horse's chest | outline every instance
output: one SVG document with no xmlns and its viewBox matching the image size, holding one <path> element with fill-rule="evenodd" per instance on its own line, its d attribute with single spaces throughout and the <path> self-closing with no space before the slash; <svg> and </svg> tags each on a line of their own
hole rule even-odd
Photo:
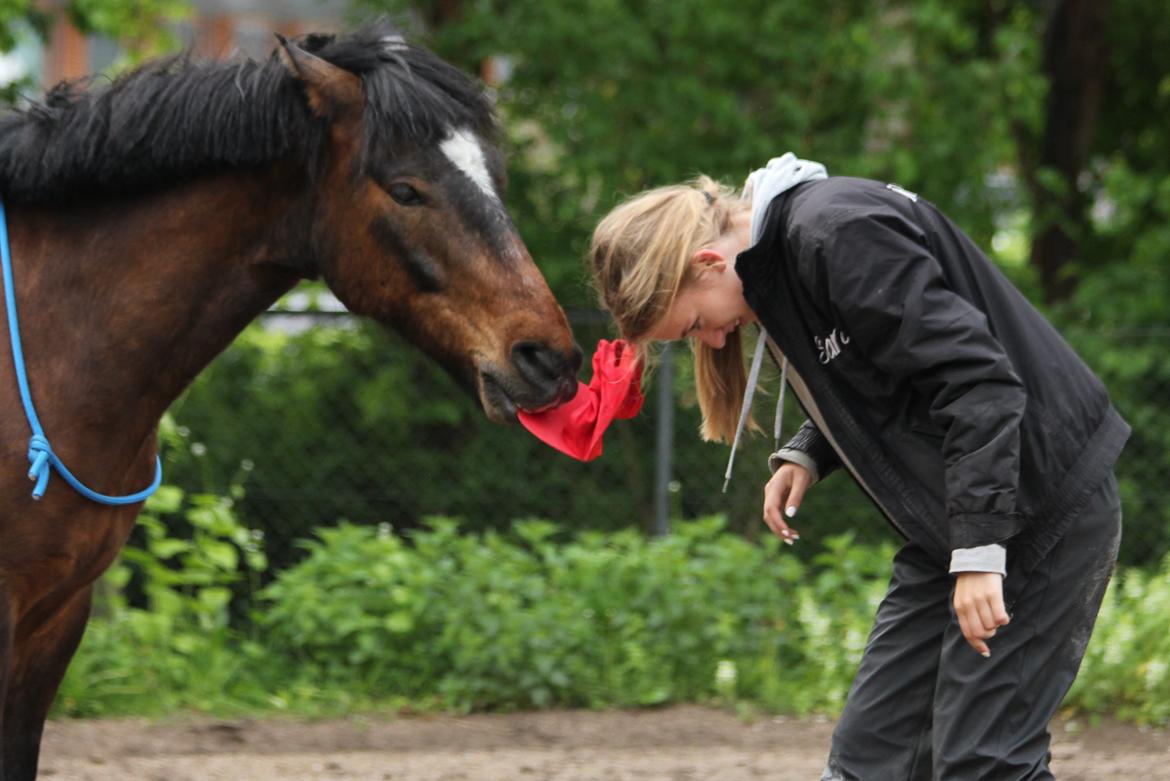
<svg viewBox="0 0 1170 781">
<path fill-rule="evenodd" d="M 34 503 L 27 497 L 28 483 L 24 480 L 19 487 L 25 494 L 3 504 L 4 510 L 0 512 L 0 537 L 5 543 L 0 549 L 0 575 L 11 589 L 17 588 L 31 597 L 49 591 L 64 594 L 71 594 L 91 584 L 110 566 L 127 540 L 138 514 L 137 507 L 100 507 L 79 498 L 46 496 L 44 500 Z M 11 498 L 12 486 L 4 479 L 3 498 Z"/>
</svg>

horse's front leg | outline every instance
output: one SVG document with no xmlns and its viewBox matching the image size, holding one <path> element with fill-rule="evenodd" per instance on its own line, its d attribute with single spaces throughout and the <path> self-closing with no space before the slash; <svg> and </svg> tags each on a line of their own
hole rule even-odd
<svg viewBox="0 0 1170 781">
<path fill-rule="evenodd" d="M 13 651 L 4 700 L 2 769 L 0 781 L 33 781 L 36 777 L 40 745 L 45 719 L 67 667 L 81 640 L 90 611 L 92 587 L 86 586 L 70 598 L 51 616 L 34 627 L 18 627 L 9 649 Z"/>
</svg>

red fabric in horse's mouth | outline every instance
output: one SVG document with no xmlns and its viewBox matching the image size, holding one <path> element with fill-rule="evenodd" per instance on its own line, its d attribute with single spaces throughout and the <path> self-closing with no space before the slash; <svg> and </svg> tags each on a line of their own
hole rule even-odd
<svg viewBox="0 0 1170 781">
<path fill-rule="evenodd" d="M 576 395 L 566 402 L 541 411 L 519 410 L 517 416 L 521 424 L 535 436 L 556 449 L 580 461 L 588 461 L 600 456 L 603 450 L 603 434 L 615 418 L 631 418 L 639 412 L 644 400 L 641 390 L 642 367 L 637 361 L 635 351 L 623 340 L 608 341 L 601 339 L 593 356 L 593 376 L 589 384 L 579 383 Z"/>
</svg>

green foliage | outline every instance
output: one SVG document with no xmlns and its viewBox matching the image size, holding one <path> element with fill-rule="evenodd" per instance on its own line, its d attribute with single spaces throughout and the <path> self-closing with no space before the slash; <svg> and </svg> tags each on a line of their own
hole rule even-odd
<svg viewBox="0 0 1170 781">
<path fill-rule="evenodd" d="M 346 525 L 320 530 L 303 563 L 280 574 L 263 593 L 253 637 L 234 658 L 240 667 L 224 664 L 214 645 L 225 637 L 220 623 L 207 624 L 197 609 L 181 614 L 170 600 L 155 608 L 196 633 L 209 636 L 192 649 L 188 633 L 178 631 L 177 647 L 153 649 L 170 660 L 167 670 L 148 670 L 150 687 L 170 687 L 169 697 L 146 702 L 103 683 L 121 669 L 114 639 L 126 623 L 121 613 L 95 623 L 97 642 L 87 638 L 63 695 L 69 713 L 137 712 L 145 706 L 232 709 L 245 705 L 315 711 L 392 702 L 467 710 L 558 706 L 631 706 L 683 701 L 743 700 L 786 711 L 832 711 L 841 705 L 889 564 L 891 550 L 854 546 L 848 537 L 833 539 L 815 567 L 807 570 L 772 538 L 758 546 L 726 533 L 719 517 L 681 525 L 678 534 L 652 541 L 630 531 L 562 540 L 557 526 L 543 521 L 517 522 L 514 536 L 461 534 L 455 521 L 437 518 L 406 540 L 388 529 Z M 153 638 L 136 631 L 121 652 L 134 659 Z M 215 685 L 226 686 L 221 700 L 203 699 Z M 255 694 L 261 680 L 273 688 L 266 699 Z"/>
<path fill-rule="evenodd" d="M 47 33 L 48 16 L 44 11 L 37 8 L 31 0 L 0 0 L 0 52 L 10 52 L 17 46 L 19 33 L 30 27 L 43 36 Z"/>
<path fill-rule="evenodd" d="M 1123 719 L 1152 724 L 1170 724 L 1170 635 L 1166 631 L 1166 616 L 1170 614 L 1170 554 L 1157 570 L 1128 569 L 1118 574 L 1110 585 L 1080 675 L 1069 696 L 1068 703 L 1075 708 L 1094 714 L 1109 713 Z"/>
<path fill-rule="evenodd" d="M 162 714 L 181 707 L 226 712 L 238 707 L 258 707 L 263 703 L 264 689 L 249 681 L 241 685 L 240 672 L 263 661 L 256 645 L 228 626 L 234 586 L 242 579 L 255 578 L 268 564 L 255 536 L 238 522 L 229 498 L 200 494 L 185 496 L 179 488 L 164 485 L 147 502 L 138 524 L 145 533 L 143 545 L 126 547 L 119 561 L 96 587 L 94 614 L 84 640 L 84 651 L 75 658 L 58 693 L 57 710 L 72 716 L 100 716 L 121 713 Z M 179 515 L 189 523 L 186 535 L 173 537 L 161 517 Z M 134 580 L 145 596 L 145 607 L 131 606 L 125 592 Z"/>
<path fill-rule="evenodd" d="M 122 65 L 133 65 L 145 59 L 176 51 L 179 45 L 179 40 L 173 29 L 173 23 L 191 16 L 192 8 L 189 0 L 71 0 L 68 7 L 71 20 L 85 33 L 104 35 L 117 41 L 124 50 Z"/>
<path fill-rule="evenodd" d="M 619 198 L 651 186 L 680 181 L 701 172 L 738 184 L 750 170 L 788 149 L 828 164 L 829 172 L 894 180 L 940 204 L 985 247 L 1002 219 L 1020 207 L 1021 198 L 994 175 L 1016 164 L 1018 131 L 1041 125 L 1046 84 L 1040 70 L 1043 15 L 1026 3 L 1009 12 L 999 3 L 945 0 L 908 0 L 894 3 L 743 0 L 732 4 L 710 0 L 550 3 L 539 0 L 486 0 L 458 5 L 459 11 L 423 33 L 437 52 L 475 72 L 486 58 L 503 58 L 509 75 L 498 87 L 500 107 L 514 152 L 510 161 L 510 204 L 523 235 L 562 300 L 576 306 L 591 301 L 579 261 L 595 221 Z M 359 8 L 408 14 L 428 4 L 406 0 L 357 0 Z"/>
<path fill-rule="evenodd" d="M 385 526 L 324 528 L 304 544 L 309 555 L 266 587 L 247 633 L 228 629 L 219 589 L 238 575 L 222 551 L 205 555 L 157 532 L 105 579 L 100 607 L 61 691 L 58 709 L 67 715 L 162 714 L 190 708 L 222 714 L 275 711 L 317 714 L 393 708 L 474 710 L 527 708 L 644 706 L 676 702 L 706 702 L 792 713 L 840 711 L 890 569 L 892 546 L 860 546 L 848 535 L 832 537 L 806 565 L 771 536 L 756 545 L 728 532 L 722 517 L 678 524 L 676 535 L 649 540 L 631 531 L 566 535 L 558 525 L 534 519 L 515 523 L 513 533 L 467 534 L 455 521 L 437 517 L 405 538 Z M 1170 605 L 1169 557 L 1157 571 L 1125 568 L 1110 587 L 1081 674 L 1066 706 L 1081 713 L 1118 715 L 1137 722 L 1170 724 L 1170 650 L 1163 624 Z M 239 556 L 250 550 L 237 525 L 219 511 L 198 549 L 231 540 Z M 131 609 L 119 595 L 130 566 L 148 575 L 151 610 Z M 169 566 L 184 557 L 189 576 Z M 197 515 L 206 503 L 186 504 Z"/>
<path fill-rule="evenodd" d="M 82 33 L 109 37 L 121 48 L 121 57 L 114 65 L 113 70 L 136 64 L 145 59 L 174 52 L 180 47 L 173 24 L 189 17 L 192 11 L 191 0 L 70 0 L 65 3 L 51 5 L 67 15 L 69 19 Z M 0 52 L 10 52 L 24 39 L 34 37 L 48 43 L 54 12 L 48 4 L 24 0 L 0 0 Z M 35 94 L 40 88 L 28 79 L 21 79 L 0 88 L 0 105 L 13 105 L 24 94 Z"/>
</svg>

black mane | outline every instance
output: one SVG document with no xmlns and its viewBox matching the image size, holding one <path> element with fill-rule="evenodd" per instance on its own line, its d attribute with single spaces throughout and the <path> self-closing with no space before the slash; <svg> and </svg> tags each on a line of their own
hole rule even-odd
<svg viewBox="0 0 1170 781">
<path fill-rule="evenodd" d="M 186 55 L 149 63 L 97 89 L 88 83 L 62 83 L 48 93 L 43 103 L 0 114 L 0 194 L 9 202 L 62 202 L 89 196 L 144 191 L 226 168 L 252 166 L 293 155 L 312 164 L 325 137 L 325 125 L 310 114 L 300 87 L 274 54 L 265 61 L 197 62 Z M 366 152 L 400 143 L 432 144 L 447 128 L 465 126 L 490 139 L 496 132 L 491 109 L 483 90 L 464 73 L 422 48 L 404 42 L 392 26 L 381 20 L 343 37 L 312 35 L 300 42 L 305 49 L 362 77 L 366 99 Z"/>
</svg>

